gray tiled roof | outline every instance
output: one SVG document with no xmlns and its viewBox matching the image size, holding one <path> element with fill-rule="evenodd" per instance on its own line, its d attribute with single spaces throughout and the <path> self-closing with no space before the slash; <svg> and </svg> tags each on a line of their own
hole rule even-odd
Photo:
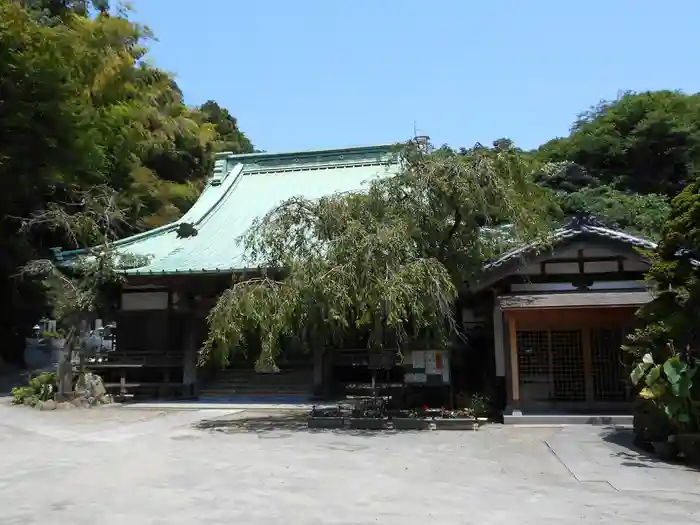
<svg viewBox="0 0 700 525">
<path fill-rule="evenodd" d="M 602 226 L 579 219 L 574 219 L 570 224 L 563 228 L 554 231 L 552 235 L 546 240 L 549 242 L 538 242 L 525 245 L 512 250 L 495 260 L 485 266 L 483 270 L 487 271 L 496 269 L 507 263 L 517 259 L 531 252 L 543 248 L 549 244 L 555 245 L 579 236 L 594 236 L 603 239 L 617 241 L 638 248 L 652 250 L 656 249 L 657 243 L 644 239 L 619 231 L 610 229 Z"/>
</svg>

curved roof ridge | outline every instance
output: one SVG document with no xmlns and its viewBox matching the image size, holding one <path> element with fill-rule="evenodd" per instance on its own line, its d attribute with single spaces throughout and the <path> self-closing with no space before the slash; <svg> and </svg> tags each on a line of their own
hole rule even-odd
<svg viewBox="0 0 700 525">
<path fill-rule="evenodd" d="M 484 269 L 488 270 L 496 268 L 509 261 L 539 247 L 545 247 L 549 242 L 555 243 L 570 239 L 579 235 L 590 234 L 596 235 L 610 240 L 614 240 L 640 248 L 655 250 L 657 246 L 655 242 L 635 236 L 619 230 L 615 230 L 602 226 L 585 224 L 581 224 L 575 227 L 570 224 L 554 230 L 551 235 L 547 239 L 534 241 L 527 244 L 508 251 L 493 261 L 485 265 Z"/>
</svg>

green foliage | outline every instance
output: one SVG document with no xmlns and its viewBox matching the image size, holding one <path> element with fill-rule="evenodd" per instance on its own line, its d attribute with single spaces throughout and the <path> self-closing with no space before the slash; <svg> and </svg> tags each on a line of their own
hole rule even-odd
<svg viewBox="0 0 700 525">
<path fill-rule="evenodd" d="M 262 346 L 258 367 L 273 366 L 283 338 L 292 338 L 307 347 L 322 347 L 352 330 L 366 333 L 368 349 L 400 348 L 417 341 L 432 347 L 445 345 L 447 337 L 455 331 L 454 302 L 459 287 L 476 280 L 484 262 L 500 254 L 507 243 L 500 236 L 482 235 L 485 227 L 509 224 L 510 241 L 534 238 L 543 231 L 538 212 L 545 196 L 531 181 L 530 167 L 515 150 L 505 150 L 493 155 L 472 154 L 460 156 L 445 148 L 428 155 L 411 143 L 399 153 L 402 169 L 396 176 L 372 180 L 366 192 L 335 195 L 316 200 L 290 199 L 258 221 L 245 239 L 251 263 L 280 271 L 236 283 L 221 296 L 208 317 L 210 331 L 201 353 L 201 360 L 225 364 L 232 352 L 239 348 L 248 332 L 260 335 Z"/>
<path fill-rule="evenodd" d="M 630 379 L 634 385 L 643 386 L 638 394 L 641 398 L 652 402 L 664 410 L 669 420 L 676 429 L 684 431 L 695 431 L 700 430 L 700 399 L 694 389 L 694 379 L 700 367 L 700 360 L 676 352 L 674 346 L 669 342 L 668 347 L 668 358 L 664 361 L 657 364 L 651 354 L 645 354 L 640 362 L 635 366 L 630 375 Z"/>
<path fill-rule="evenodd" d="M 596 187 L 584 187 L 573 192 L 559 191 L 554 192 L 554 199 L 560 207 L 563 216 L 568 217 L 584 213 L 590 214 L 609 228 L 624 231 L 651 240 L 658 240 L 669 212 L 670 206 L 667 198 L 661 195 L 651 194 L 644 195 L 640 194 L 623 192 L 604 185 Z"/>
<path fill-rule="evenodd" d="M 29 281 L 9 280 L 28 259 L 47 257 L 49 247 L 77 244 L 64 228 L 37 227 L 27 236 L 17 234 L 21 224 L 38 213 L 65 207 L 70 215 L 88 189 L 105 186 L 117 192 L 117 205 L 125 214 L 116 233 L 120 237 L 177 219 L 194 203 L 213 167 L 213 152 L 223 144 L 240 153 L 253 151 L 252 146 L 229 113 L 212 102 L 200 109 L 187 107 L 173 76 L 148 61 L 147 47 L 152 36 L 147 28 L 130 20 L 128 8 L 110 9 L 108 0 L 4 0 L 0 2 L 0 178 L 0 237 L 5 257 L 0 262 L 0 320 L 4 333 L 18 334 L 15 345 L 20 352 L 23 334 L 43 312 L 41 289 Z M 97 231 L 88 224 L 82 230 Z M 91 245 L 103 243 L 98 238 Z"/>
<path fill-rule="evenodd" d="M 53 372 L 44 372 L 30 378 L 26 386 L 13 388 L 11 392 L 14 404 L 25 404 L 33 406 L 42 401 L 46 401 L 53 398 L 56 390 L 56 374 Z"/>
<path fill-rule="evenodd" d="M 213 126 L 216 133 L 216 139 L 213 147 L 216 152 L 226 151 L 238 154 L 243 153 L 249 153 L 253 152 L 253 146 L 251 142 L 239 129 L 236 119 L 230 114 L 228 110 L 219 106 L 215 101 L 210 100 L 199 106 L 200 119 L 204 122 Z"/>
<path fill-rule="evenodd" d="M 697 260 L 700 249 L 700 181 L 689 184 L 672 202 L 670 214 L 663 230 L 663 236 L 655 253 L 649 254 L 653 262 L 646 278 L 655 289 L 655 298 L 637 312 L 642 325 L 631 334 L 627 348 L 639 358 L 646 353 L 651 353 L 656 361 L 660 361 L 668 357 L 667 345 L 670 340 L 680 348 L 688 348 L 696 352 L 700 347 L 700 327 L 697 322 L 697 313 L 700 309 L 700 283 Z"/>
<path fill-rule="evenodd" d="M 649 254 L 654 262 L 647 276 L 648 281 L 655 289 L 655 299 L 639 310 L 640 325 L 630 336 L 626 349 L 637 358 L 637 363 L 631 374 L 632 383 L 639 384 L 643 378 L 646 384 L 639 394 L 644 398 L 652 401 L 663 407 L 669 419 L 682 429 L 700 430 L 700 384 L 694 384 L 694 378 L 699 368 L 700 328 L 696 319 L 700 308 L 700 285 L 698 259 L 700 244 L 700 182 L 696 181 L 685 187 L 683 191 L 672 200 L 669 217 L 663 229 L 663 236 L 655 253 Z"/>
<path fill-rule="evenodd" d="M 73 240 L 77 246 L 85 249 L 86 253 L 73 259 L 69 268 L 62 268 L 50 259 L 32 260 L 21 269 L 22 275 L 40 280 L 44 287 L 51 307 L 51 315 L 67 333 L 66 346 L 70 356 L 79 351 L 85 331 L 96 317 L 110 317 L 112 307 L 109 292 L 124 281 L 122 270 L 133 265 L 144 265 L 146 261 L 124 254 L 117 254 L 112 245 L 117 236 L 118 226 L 124 219 L 124 211 L 118 207 L 118 197 L 115 191 L 107 186 L 98 186 L 82 194 L 78 207 L 67 204 L 54 205 L 24 221 L 23 230 L 30 233 L 34 228 L 42 227 L 51 231 L 60 231 L 65 237 Z"/>
<path fill-rule="evenodd" d="M 46 331 L 45 331 L 41 333 L 41 338 L 46 339 L 62 339 L 65 337 L 65 333 L 63 329 L 60 329 L 54 332 Z"/>
<path fill-rule="evenodd" d="M 571 162 L 581 167 L 600 184 L 607 185 L 615 189 L 645 194 L 676 195 L 685 184 L 693 180 L 697 172 L 696 165 L 700 151 L 700 94 L 689 95 L 676 91 L 654 91 L 638 93 L 626 92 L 614 101 L 604 101 L 578 117 L 568 137 L 555 139 L 541 146 L 536 154 L 543 162 Z M 580 172 L 573 177 L 573 187 L 563 189 L 579 189 L 583 184 L 590 185 L 589 181 L 582 180 Z"/>
<path fill-rule="evenodd" d="M 211 100 L 200 109 L 188 109 L 172 76 L 146 62 L 147 45 L 152 35 L 148 29 L 129 20 L 126 11 L 108 14 L 107 1 L 92 1 L 96 16 L 87 17 L 88 1 L 25 0 L 0 4 L 0 76 L 3 80 L 3 103 L 0 107 L 0 184 L 4 185 L 0 198 L 9 215 L 23 217 L 55 200 L 67 202 L 74 198 L 74 192 L 99 184 L 107 184 L 120 193 L 121 203 L 128 208 L 129 230 L 147 225 L 156 226 L 175 219 L 191 206 L 213 166 L 213 152 L 223 144 L 240 153 L 253 151 L 250 141 L 239 131 L 235 119 Z M 52 23 L 38 21 L 37 14 L 52 19 Z"/>
<path fill-rule="evenodd" d="M 40 24 L 53 27 L 64 23 L 73 16 L 86 17 L 89 15 L 91 10 L 103 14 L 109 13 L 109 0 L 16 0 L 16 3 L 20 5 L 29 12 L 36 21 Z"/>
</svg>

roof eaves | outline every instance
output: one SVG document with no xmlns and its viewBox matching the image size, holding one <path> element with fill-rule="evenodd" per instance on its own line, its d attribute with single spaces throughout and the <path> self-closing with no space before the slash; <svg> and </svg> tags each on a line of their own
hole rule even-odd
<svg viewBox="0 0 700 525">
<path fill-rule="evenodd" d="M 172 231 L 178 227 L 180 221 L 178 221 L 165 225 L 118 240 L 112 243 L 112 247 L 121 248 L 142 240 Z M 54 259 L 58 262 L 67 262 L 76 257 L 88 254 L 92 248 L 85 248 L 70 250 L 64 250 L 60 247 L 54 247 L 50 249 L 52 250 Z"/>
<path fill-rule="evenodd" d="M 124 270 L 121 274 L 128 276 L 177 276 L 194 275 L 198 276 L 207 275 L 216 275 L 229 274 L 246 273 L 258 271 L 260 270 L 257 268 L 226 267 L 216 268 L 193 268 L 184 270 L 172 269 L 148 269 L 148 267 L 143 267 Z"/>
<path fill-rule="evenodd" d="M 551 244 L 555 245 L 569 239 L 587 234 L 624 243 L 639 248 L 652 250 L 656 249 L 657 244 L 651 241 L 627 234 L 627 233 L 597 226 L 584 226 L 575 229 L 571 228 L 563 228 L 555 231 L 551 237 L 546 241 L 534 242 L 517 248 L 508 252 L 496 260 L 485 265 L 483 270 L 488 271 L 497 268 L 525 254 Z"/>
<path fill-rule="evenodd" d="M 291 160 L 304 157 L 312 157 L 320 155 L 325 156 L 338 156 L 351 153 L 388 153 L 400 147 L 400 143 L 389 144 L 354 146 L 341 148 L 319 149 L 296 151 L 291 151 L 272 153 L 268 152 L 239 154 L 234 154 L 230 152 L 221 152 L 216 155 L 216 159 L 226 159 L 245 163 L 248 161 L 254 161 L 270 159 L 274 159 L 281 160 L 287 158 Z"/>
</svg>

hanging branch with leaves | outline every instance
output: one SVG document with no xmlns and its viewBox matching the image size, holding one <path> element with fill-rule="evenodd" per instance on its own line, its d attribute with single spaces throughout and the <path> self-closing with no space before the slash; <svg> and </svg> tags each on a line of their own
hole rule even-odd
<svg viewBox="0 0 700 525">
<path fill-rule="evenodd" d="M 547 229 L 542 212 L 544 196 L 532 182 L 530 166 L 513 150 L 500 150 L 497 154 L 460 156 L 445 148 L 429 154 L 415 144 L 409 144 L 398 152 L 398 174 L 369 181 L 367 191 L 329 196 L 316 200 L 292 197 L 255 223 L 244 239 L 251 267 L 263 268 L 258 277 L 237 282 L 222 294 L 208 316 L 209 334 L 200 353 L 200 361 L 225 365 L 233 352 L 245 346 L 246 333 L 260 336 L 261 352 L 256 365 L 259 369 L 273 367 L 284 339 L 293 338 L 308 348 L 326 345 L 350 330 L 366 332 L 368 349 L 401 348 L 417 342 L 437 348 L 456 332 L 454 302 L 461 287 L 476 280 L 484 262 L 521 240 L 531 240 Z M 508 224 L 508 236 L 483 234 L 484 230 Z"/>
</svg>

